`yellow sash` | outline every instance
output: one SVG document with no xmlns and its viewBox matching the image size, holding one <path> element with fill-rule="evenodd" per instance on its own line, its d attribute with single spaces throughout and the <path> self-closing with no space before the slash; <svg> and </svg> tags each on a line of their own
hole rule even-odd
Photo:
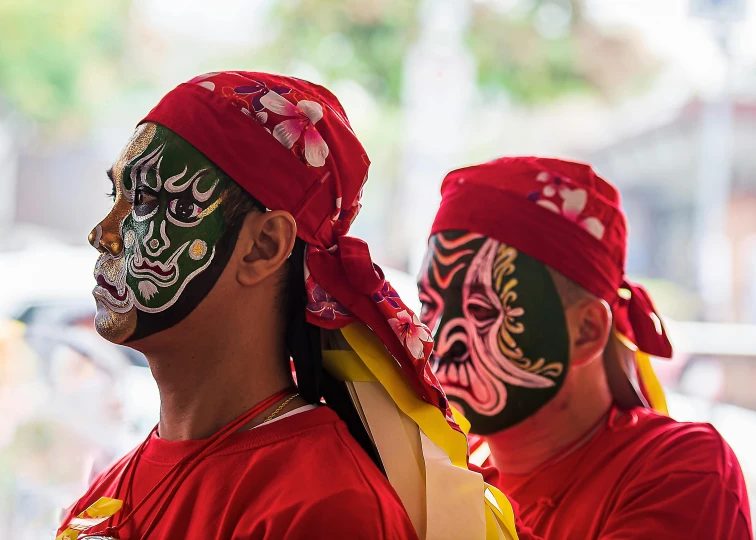
<svg viewBox="0 0 756 540">
<path fill-rule="evenodd" d="M 340 330 L 353 351 L 323 351 L 324 366 L 335 378 L 346 382 L 365 425 L 376 446 L 389 479 L 403 503 L 421 539 L 463 538 L 472 540 L 517 539 L 512 506 L 499 490 L 485 483 L 481 475 L 467 469 L 467 437 L 450 426 L 437 408 L 419 399 L 396 362 L 377 337 L 364 324 L 352 324 Z M 467 421 L 455 414 L 463 429 Z"/>
</svg>

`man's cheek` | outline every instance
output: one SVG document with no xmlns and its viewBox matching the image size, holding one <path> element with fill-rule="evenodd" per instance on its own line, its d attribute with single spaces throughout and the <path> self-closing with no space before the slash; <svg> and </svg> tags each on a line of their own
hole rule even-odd
<svg viewBox="0 0 756 540">
<path fill-rule="evenodd" d="M 143 220 L 136 220 L 132 210 L 124 220 L 123 225 L 124 230 L 132 230 L 140 242 L 144 242 L 146 236 L 150 227 L 154 220 L 153 219 Z"/>
<path fill-rule="evenodd" d="M 181 227 L 171 224 L 166 227 L 167 235 L 171 242 L 171 249 L 167 250 L 160 259 L 162 263 L 178 274 L 178 280 L 169 286 L 159 288 L 153 302 L 149 303 L 151 308 L 159 308 L 167 303 L 167 309 L 184 294 L 188 283 L 199 276 L 207 267 L 211 261 L 214 253 L 214 247 L 218 240 L 220 228 L 210 220 L 201 222 L 193 227 Z"/>
<path fill-rule="evenodd" d="M 188 255 L 192 261 L 196 262 L 200 262 L 207 256 L 208 252 L 208 247 L 207 242 L 201 239 L 195 239 L 189 247 L 188 251 Z"/>
</svg>

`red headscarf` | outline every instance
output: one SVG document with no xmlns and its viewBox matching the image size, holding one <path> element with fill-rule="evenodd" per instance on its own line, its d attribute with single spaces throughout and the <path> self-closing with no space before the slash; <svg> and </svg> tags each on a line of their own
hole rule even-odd
<svg viewBox="0 0 756 540">
<path fill-rule="evenodd" d="M 443 412 L 449 422 L 456 426 L 445 396 L 428 363 L 433 344 L 430 332 L 401 300 L 372 259 L 365 241 L 345 235 L 360 208 L 360 198 L 370 162 L 336 97 L 325 88 L 299 79 L 263 73 L 233 71 L 204 74 L 180 85 L 166 95 L 142 121 L 160 123 L 187 140 L 266 207 L 289 211 L 296 219 L 298 236 L 308 244 L 305 261 L 305 278 L 309 299 L 306 316 L 310 323 L 329 329 L 337 329 L 357 321 L 365 323 L 381 340 L 397 361 L 420 396 Z"/>
<path fill-rule="evenodd" d="M 625 259 L 627 236 L 625 215 L 621 209 L 618 191 L 585 164 L 545 158 L 520 157 L 499 159 L 480 165 L 456 170 L 447 175 L 441 187 L 442 201 L 432 229 L 432 234 L 446 230 L 468 230 L 499 240 L 542 262 L 611 305 L 616 329 L 634 343 L 642 351 L 653 356 L 672 357 L 672 348 L 660 319 L 646 291 L 639 285 L 629 282 L 625 276 Z"/>
</svg>

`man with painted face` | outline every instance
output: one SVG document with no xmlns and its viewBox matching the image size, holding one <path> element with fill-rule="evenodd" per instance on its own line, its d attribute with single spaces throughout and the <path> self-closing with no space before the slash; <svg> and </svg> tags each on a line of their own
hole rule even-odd
<svg viewBox="0 0 756 540">
<path fill-rule="evenodd" d="M 143 120 L 108 174 L 113 185 L 114 208 L 90 234 L 90 243 L 101 252 L 95 268 L 96 329 L 106 339 L 144 352 L 161 394 L 160 423 L 142 445 L 100 476 L 64 520 L 59 538 L 75 538 L 80 534 L 124 538 L 331 538 L 335 537 L 414 538 L 414 529 L 392 487 L 334 411 L 341 397 L 335 388 L 331 407 L 317 406 L 323 388 L 319 365 L 307 354 L 320 348 L 317 312 L 306 323 L 305 253 L 314 277 L 321 269 L 315 253 L 347 231 L 367 170 L 367 160 L 336 99 L 324 89 L 301 81 L 264 74 L 219 73 L 201 77 L 177 87 Z M 288 357 L 301 364 L 300 389 L 294 387 Z M 345 213 L 334 212 L 340 194 L 345 204 Z"/>
<path fill-rule="evenodd" d="M 463 410 L 474 432 L 487 442 L 472 454 L 490 452 L 488 478 L 519 505 L 517 527 L 547 539 L 724 538 L 753 538 L 744 479 L 732 450 L 709 424 L 678 423 L 667 416 L 664 400 L 647 355 L 670 357 L 673 351 L 646 291 L 625 279 L 626 224 L 616 189 L 583 164 L 540 158 L 504 158 L 450 173 L 441 185 L 442 201 L 432 229 L 427 256 L 419 283 L 423 322 L 435 331 L 434 369 L 451 402 Z"/>
<path fill-rule="evenodd" d="M 91 232 L 89 242 L 101 253 L 95 267 L 96 330 L 107 339 L 144 352 L 160 390 L 160 422 L 140 446 L 102 474 L 64 517 L 57 539 L 102 538 L 312 539 L 317 538 L 438 538 L 436 531 L 462 530 L 455 537 L 481 538 L 490 531 L 515 531 L 509 502 L 466 465 L 466 440 L 428 363 L 433 343 L 429 332 L 405 305 L 373 262 L 365 242 L 345 235 L 357 213 L 369 162 L 337 99 L 327 89 L 298 79 L 262 73 L 223 72 L 205 74 L 175 88 L 143 119 L 110 171 L 114 203 L 111 212 Z M 450 492 L 439 498 L 427 486 L 444 485 Z"/>
</svg>

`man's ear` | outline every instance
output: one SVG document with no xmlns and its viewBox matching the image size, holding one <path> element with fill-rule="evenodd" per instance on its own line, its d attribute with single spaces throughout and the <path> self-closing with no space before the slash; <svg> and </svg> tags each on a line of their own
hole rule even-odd
<svg viewBox="0 0 756 540">
<path fill-rule="evenodd" d="M 607 303 L 603 300 L 595 298 L 589 298 L 578 302 L 566 310 L 567 321 L 569 327 L 571 355 L 570 360 L 572 365 L 578 366 L 588 363 L 601 356 L 607 344 L 611 329 L 612 323 L 611 311 Z"/>
<path fill-rule="evenodd" d="M 237 280 L 244 286 L 250 286 L 258 284 L 276 273 L 285 263 L 293 249 L 297 232 L 296 223 L 292 215 L 285 211 L 277 210 L 265 212 L 252 212 L 246 218 L 241 228 L 237 242 L 236 251 L 237 266 L 236 273 Z"/>
</svg>

